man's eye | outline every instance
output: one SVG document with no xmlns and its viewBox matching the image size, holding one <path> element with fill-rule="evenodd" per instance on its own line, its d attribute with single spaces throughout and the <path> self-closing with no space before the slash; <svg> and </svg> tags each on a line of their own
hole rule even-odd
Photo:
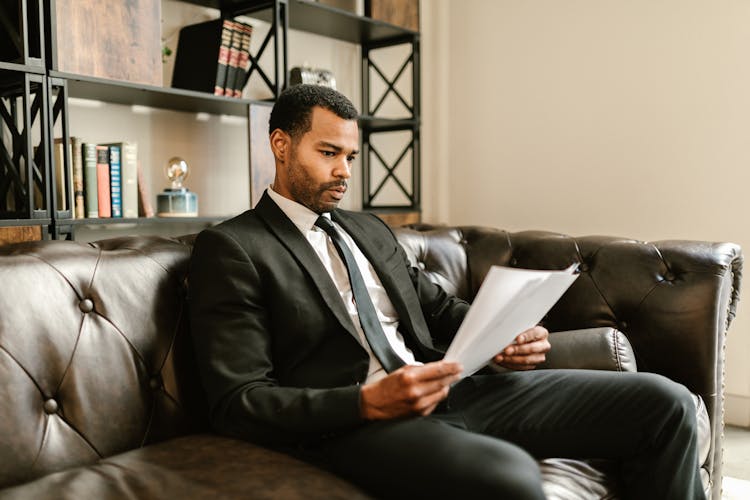
<svg viewBox="0 0 750 500">
<path fill-rule="evenodd" d="M 336 155 L 336 153 L 332 151 L 322 151 L 322 154 L 327 157 L 332 157 Z"/>
<path fill-rule="evenodd" d="M 355 155 L 351 155 L 347 157 L 347 161 L 350 163 L 352 163 L 356 158 L 356 156 Z"/>
</svg>

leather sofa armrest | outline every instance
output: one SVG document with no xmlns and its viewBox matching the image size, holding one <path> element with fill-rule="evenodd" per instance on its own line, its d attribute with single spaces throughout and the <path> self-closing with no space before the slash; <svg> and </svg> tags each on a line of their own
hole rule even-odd
<svg viewBox="0 0 750 500">
<path fill-rule="evenodd" d="M 561 368 L 605 370 L 637 372 L 637 365 L 631 344 L 622 332 L 614 328 L 602 327 L 586 329 L 555 332 L 550 333 L 549 341 L 553 347 L 547 355 L 545 363 L 539 365 L 537 369 L 557 369 Z"/>
</svg>

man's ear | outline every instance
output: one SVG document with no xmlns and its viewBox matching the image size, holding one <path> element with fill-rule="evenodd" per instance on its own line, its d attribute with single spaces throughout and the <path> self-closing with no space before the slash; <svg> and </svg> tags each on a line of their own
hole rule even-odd
<svg viewBox="0 0 750 500">
<path fill-rule="evenodd" d="M 291 138 L 287 133 L 282 130 L 277 128 L 270 135 L 270 145 L 276 161 L 283 163 L 286 161 L 287 155 L 291 147 Z"/>
</svg>

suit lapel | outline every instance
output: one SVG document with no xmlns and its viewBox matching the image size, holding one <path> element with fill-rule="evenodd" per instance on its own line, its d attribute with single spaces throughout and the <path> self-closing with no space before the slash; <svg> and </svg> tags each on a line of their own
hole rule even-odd
<svg viewBox="0 0 750 500">
<path fill-rule="evenodd" d="M 392 240 L 382 240 L 362 226 L 344 212 L 336 209 L 332 214 L 332 219 L 341 225 L 352 237 L 374 268 L 390 299 L 399 315 L 400 324 L 416 339 L 425 347 L 433 350 L 432 341 L 426 324 L 421 314 L 421 307 L 406 269 L 404 269 L 402 274 L 389 268 L 385 259 L 393 253 Z M 382 241 L 387 241 L 389 245 L 384 245 Z"/>
<path fill-rule="evenodd" d="M 311 278 L 323 299 L 343 327 L 359 342 L 359 338 L 351 319 L 340 297 L 339 292 L 330 276 L 310 244 L 300 231 L 265 192 L 254 211 L 266 222 L 268 227 L 289 251 Z"/>
</svg>

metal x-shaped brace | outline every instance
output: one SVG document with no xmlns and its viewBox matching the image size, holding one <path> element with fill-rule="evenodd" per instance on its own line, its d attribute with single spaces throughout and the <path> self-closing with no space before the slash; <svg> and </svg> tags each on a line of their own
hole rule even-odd
<svg viewBox="0 0 750 500">
<path fill-rule="evenodd" d="M 387 162 L 377 150 L 370 144 L 370 150 L 377 158 L 386 170 L 386 174 L 374 191 L 370 193 L 370 199 L 374 199 L 385 185 L 389 178 L 392 178 L 408 199 L 412 200 L 412 195 L 404 186 L 394 174 L 395 170 L 408 152 L 413 148 L 414 142 L 413 140 L 408 143 L 392 166 L 389 166 Z"/>
<path fill-rule="evenodd" d="M 0 117 L 4 121 L 11 136 L 13 146 L 12 153 L 7 148 L 4 143 L 0 142 L 0 162 L 4 167 L 6 173 L 0 181 L 0 191 L 4 202 L 7 193 L 12 183 L 17 199 L 26 199 L 28 192 L 18 167 L 21 158 L 26 156 L 22 139 L 36 119 L 41 109 L 41 93 L 37 93 L 32 102 L 29 123 L 24 125 L 24 129 L 19 132 L 13 116 L 6 106 L 5 102 L 0 99 Z M 40 144 L 31 162 L 33 181 L 40 189 L 44 189 L 43 177 L 38 167 L 41 162 L 44 151 L 44 144 Z"/>
<path fill-rule="evenodd" d="M 254 70 L 256 70 L 274 95 L 276 94 L 275 90 L 275 86 L 270 80 L 259 64 L 260 59 L 268 45 L 276 30 L 275 26 L 272 25 L 265 37 L 258 51 L 256 56 L 249 54 L 250 67 L 245 75 L 243 86 L 247 83 Z"/>
<path fill-rule="evenodd" d="M 395 85 L 409 64 L 413 62 L 413 52 L 406 59 L 396 74 L 393 80 L 389 80 L 376 64 L 371 60 L 369 60 L 369 64 L 383 80 L 388 87 L 385 91 L 376 105 L 371 111 L 370 114 L 374 116 L 387 97 L 389 93 L 393 92 L 406 108 L 413 115 L 414 111 L 412 106 L 408 104 L 404 98 L 395 87 Z"/>
</svg>

